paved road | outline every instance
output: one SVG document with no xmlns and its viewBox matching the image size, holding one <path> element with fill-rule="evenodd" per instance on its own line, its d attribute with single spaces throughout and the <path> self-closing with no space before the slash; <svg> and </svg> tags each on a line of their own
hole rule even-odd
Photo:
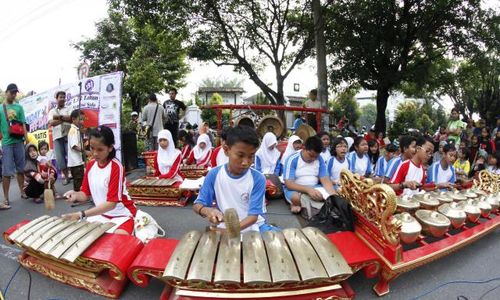
<svg viewBox="0 0 500 300">
<path fill-rule="evenodd" d="M 442 259 L 402 275 L 391 284 L 391 293 L 382 299 L 411 299 L 424 293 L 446 282 L 460 280 L 480 281 L 495 278 L 499 280 L 483 284 L 456 284 L 448 285 L 421 299 L 457 299 L 466 300 L 478 299 L 482 294 L 500 285 L 500 228 L 474 244 L 463 249 Z M 174 238 L 180 238 L 186 231 L 194 229 L 203 230 L 207 224 L 205 220 L 194 215 L 189 204 L 186 208 L 155 208 L 141 207 L 152 215 L 166 231 L 167 235 Z M 86 292 L 59 283 L 42 276 L 34 272 L 30 272 L 31 278 L 31 299 L 104 299 Z M 13 184 L 11 189 L 12 207 L 10 211 L 0 211 L 0 228 L 1 232 L 23 219 L 31 219 L 46 213 L 43 206 L 20 198 L 17 187 Z M 18 267 L 16 257 L 20 252 L 18 248 L 8 245 L 2 240 L 0 244 L 0 289 L 4 291 L 10 279 Z M 268 217 L 271 223 L 281 227 L 299 227 L 300 223 L 298 219 L 288 213 L 288 209 L 283 201 L 273 201 L 268 207 Z M 158 281 L 152 280 L 147 288 L 140 288 L 130 284 L 122 295 L 121 299 L 158 299 L 164 285 Z M 30 278 L 27 271 L 21 267 L 9 286 L 6 299 L 12 300 L 27 299 Z M 357 299 L 377 299 L 371 288 L 376 280 L 366 278 L 360 272 L 348 280 L 357 295 Z M 63 201 L 58 201 L 55 210 L 50 214 L 59 215 L 66 212 L 81 210 L 81 208 L 72 208 Z M 488 294 L 483 299 L 500 299 L 500 287 Z M 59 182 L 56 186 L 61 193 L 70 189 L 70 186 L 62 186 Z M 130 180 L 141 174 L 136 172 L 129 175 Z"/>
</svg>

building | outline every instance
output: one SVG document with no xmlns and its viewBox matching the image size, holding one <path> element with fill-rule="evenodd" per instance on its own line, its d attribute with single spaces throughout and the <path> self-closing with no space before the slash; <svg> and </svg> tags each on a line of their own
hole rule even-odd
<svg viewBox="0 0 500 300">
<path fill-rule="evenodd" d="M 243 104 L 242 94 L 246 91 L 240 87 L 200 87 L 198 90 L 198 94 L 200 98 L 204 105 L 208 104 L 210 99 L 214 93 L 218 94 L 223 98 L 224 104 Z"/>
</svg>

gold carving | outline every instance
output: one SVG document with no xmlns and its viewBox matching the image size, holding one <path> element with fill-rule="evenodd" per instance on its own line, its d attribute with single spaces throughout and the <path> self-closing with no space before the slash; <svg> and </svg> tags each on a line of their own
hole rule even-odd
<svg viewBox="0 0 500 300">
<path fill-rule="evenodd" d="M 344 169 L 340 173 L 341 183 L 340 194 L 349 200 L 354 210 L 379 229 L 384 240 L 391 245 L 399 245 L 399 235 L 401 223 L 392 217 L 396 209 L 396 196 L 393 190 L 388 185 L 382 184 L 374 184 L 371 179 L 367 179 L 361 180 L 358 175 Z"/>
<path fill-rule="evenodd" d="M 20 259 L 20 263 L 25 267 L 36 271 L 46 276 L 63 283 L 71 285 L 76 287 L 85 289 L 93 293 L 103 296 L 111 298 L 116 298 L 120 295 L 117 295 L 110 293 L 101 286 L 92 278 L 87 278 L 80 276 L 75 276 L 75 274 L 69 274 L 65 272 L 50 268 L 42 264 L 32 260 L 29 256 L 25 258 Z"/>
<path fill-rule="evenodd" d="M 473 184 L 474 182 L 474 187 L 487 192 L 492 193 L 496 193 L 500 192 L 500 175 L 497 175 L 490 172 L 486 170 L 481 170 L 483 171 L 480 171 L 477 179 L 474 179 Z"/>
<path fill-rule="evenodd" d="M 159 207 L 160 206 L 167 206 L 182 207 L 186 206 L 187 200 L 185 197 L 180 198 L 182 199 L 176 200 L 159 200 L 139 199 L 134 199 L 133 197 L 134 202 L 136 205 L 147 206 Z"/>
<path fill-rule="evenodd" d="M 119 269 L 114 265 L 109 263 L 93 260 L 88 259 L 81 256 L 79 256 L 75 262 L 76 266 L 88 269 L 98 273 L 106 269 L 108 269 L 111 277 L 117 280 L 123 280 L 125 277 L 121 270 Z"/>
</svg>

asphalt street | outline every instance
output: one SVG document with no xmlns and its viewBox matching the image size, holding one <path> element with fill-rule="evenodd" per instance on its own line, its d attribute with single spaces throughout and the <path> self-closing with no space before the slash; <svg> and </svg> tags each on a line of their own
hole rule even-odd
<svg viewBox="0 0 500 300">
<path fill-rule="evenodd" d="M 483 294 L 488 293 L 481 299 L 500 300 L 500 228 L 477 242 L 439 260 L 403 274 L 390 284 L 391 292 L 381 299 L 412 299 L 436 288 L 437 290 L 420 299 L 439 299 L 466 300 L 480 299 Z M 2 238 L 0 245 L 0 288 L 4 293 L 10 281 L 5 300 L 21 300 L 28 299 L 28 291 L 31 299 L 105 299 L 83 291 L 60 283 L 40 275 L 38 273 L 20 268 L 15 275 L 19 265 L 15 258 L 21 251 L 16 247 L 5 243 Z M 186 232 L 193 229 L 204 230 L 207 224 L 206 220 L 195 215 L 192 211 L 190 202 L 185 208 L 168 207 L 140 207 L 145 211 L 151 214 L 166 231 L 168 237 L 179 238 Z M 24 219 L 31 219 L 47 213 L 42 205 L 21 198 L 16 184 L 12 181 L 11 192 L 11 210 L 0 211 L 0 228 L 1 232 Z M 268 207 L 268 216 L 269 222 L 280 227 L 300 227 L 302 221 L 290 214 L 287 206 L 283 200 L 274 200 Z M 147 288 L 140 288 L 130 283 L 122 295 L 121 299 L 158 299 L 163 288 L 163 283 L 153 279 Z M 377 279 L 367 279 L 359 272 L 347 280 L 356 293 L 356 299 L 374 299 L 378 298 L 371 289 Z M 81 210 L 82 207 L 73 208 L 63 201 L 57 201 L 55 209 L 48 214 L 59 215 L 68 212 Z M 63 187 L 59 181 L 55 186 L 61 194 L 70 189 L 72 184 Z M 456 281 L 485 281 L 498 278 L 487 283 L 452 283 Z M 141 172 L 133 172 L 126 177 L 131 180 L 140 176 Z"/>
</svg>

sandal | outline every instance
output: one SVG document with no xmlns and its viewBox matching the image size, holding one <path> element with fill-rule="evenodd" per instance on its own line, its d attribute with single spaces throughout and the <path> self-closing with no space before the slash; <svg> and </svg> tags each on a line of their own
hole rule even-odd
<svg viewBox="0 0 500 300">
<path fill-rule="evenodd" d="M 9 204 L 8 200 L 6 201 L 5 202 L 0 204 L 0 210 L 7 210 L 11 208 L 11 206 Z"/>
<path fill-rule="evenodd" d="M 44 202 L 45 201 L 41 198 L 34 198 L 33 201 L 38 204 L 40 204 Z"/>
<path fill-rule="evenodd" d="M 303 207 L 299 206 L 291 205 L 291 209 L 290 209 L 293 214 L 299 214 L 301 212 L 302 208 Z"/>
</svg>

